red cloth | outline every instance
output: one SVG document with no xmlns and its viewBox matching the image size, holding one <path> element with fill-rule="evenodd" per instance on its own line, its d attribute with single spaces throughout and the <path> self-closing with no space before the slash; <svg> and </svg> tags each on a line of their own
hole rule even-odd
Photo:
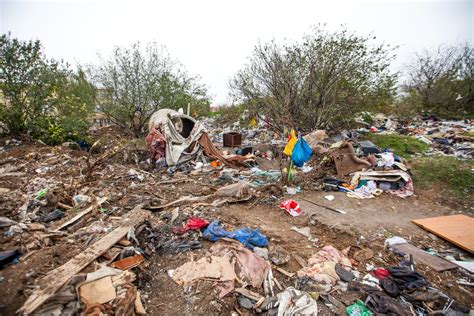
<svg viewBox="0 0 474 316">
<path fill-rule="evenodd" d="M 375 270 L 371 271 L 371 275 L 379 280 L 381 280 L 389 276 L 390 274 L 391 273 L 387 270 L 383 268 L 378 268 Z"/>
<path fill-rule="evenodd" d="M 149 133 L 146 137 L 145 140 L 147 145 L 147 149 L 148 157 L 152 159 L 156 159 L 157 160 L 165 156 L 166 151 L 166 142 L 165 138 L 162 133 L 155 128 L 152 128 Z"/>
<path fill-rule="evenodd" d="M 189 218 L 185 226 L 185 230 L 200 230 L 208 226 L 209 224 L 210 223 L 201 218 L 196 217 L 193 217 Z"/>
</svg>

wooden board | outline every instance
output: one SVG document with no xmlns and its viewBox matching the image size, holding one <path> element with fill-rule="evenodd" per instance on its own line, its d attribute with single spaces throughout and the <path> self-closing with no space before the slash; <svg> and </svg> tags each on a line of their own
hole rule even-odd
<svg viewBox="0 0 474 316">
<path fill-rule="evenodd" d="M 406 254 L 411 254 L 413 257 L 415 262 L 421 263 L 431 267 L 436 271 L 439 272 L 452 269 L 459 268 L 456 264 L 442 258 L 432 255 L 425 251 L 424 251 L 413 245 L 408 243 L 404 243 L 400 244 L 396 244 L 390 247 Z"/>
<path fill-rule="evenodd" d="M 93 261 L 104 253 L 121 239 L 128 234 L 129 229 L 137 225 L 146 219 L 150 213 L 139 208 L 135 208 L 127 214 L 127 218 L 123 224 L 77 255 L 61 266 L 51 271 L 38 282 L 39 287 L 30 295 L 18 312 L 25 315 L 30 315 L 46 301 L 51 297 L 74 275 L 78 273 Z"/>
<path fill-rule="evenodd" d="M 471 253 L 474 253 L 474 218 L 464 215 L 453 215 L 451 216 L 445 216 L 412 220 L 412 222 L 440 237 L 447 240 L 465 250 Z"/>
</svg>

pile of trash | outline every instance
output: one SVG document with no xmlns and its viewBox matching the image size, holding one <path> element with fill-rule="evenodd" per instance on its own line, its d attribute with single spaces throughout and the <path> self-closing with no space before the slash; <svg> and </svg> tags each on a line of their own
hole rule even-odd
<svg viewBox="0 0 474 316">
<path fill-rule="evenodd" d="M 148 152 L 148 157 L 156 161 L 156 165 L 162 167 L 173 167 L 182 165 L 191 161 L 205 163 L 204 155 L 216 161 L 217 160 L 229 166 L 238 167 L 247 167 L 251 157 L 245 157 L 238 155 L 233 155 L 224 157 L 213 144 L 205 130 L 204 126 L 198 122 L 192 117 L 176 111 L 168 109 L 162 109 L 152 115 L 149 122 L 149 133 L 145 140 L 146 140 Z"/>
</svg>

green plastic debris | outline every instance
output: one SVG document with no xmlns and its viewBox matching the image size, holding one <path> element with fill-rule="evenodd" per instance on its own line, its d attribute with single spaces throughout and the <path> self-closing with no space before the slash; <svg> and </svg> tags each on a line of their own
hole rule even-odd
<svg viewBox="0 0 474 316">
<path fill-rule="evenodd" d="M 346 306 L 346 311 L 347 315 L 354 316 L 371 316 L 373 315 L 371 311 L 366 307 L 362 301 L 358 300 L 357 302 L 347 307 Z"/>
<path fill-rule="evenodd" d="M 48 191 L 48 189 L 43 189 L 41 190 L 36 194 L 35 199 L 38 200 L 44 197 Z"/>
</svg>

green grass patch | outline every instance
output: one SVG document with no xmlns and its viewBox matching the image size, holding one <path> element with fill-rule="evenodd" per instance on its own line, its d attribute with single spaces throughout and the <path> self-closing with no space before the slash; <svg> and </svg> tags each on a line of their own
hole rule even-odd
<svg viewBox="0 0 474 316">
<path fill-rule="evenodd" d="M 427 144 L 413 137 L 407 136 L 403 136 L 395 134 L 368 134 L 367 138 L 382 149 L 387 148 L 394 152 L 397 156 L 407 157 L 417 153 L 422 153 L 426 151 L 431 147 Z"/>
<path fill-rule="evenodd" d="M 474 167 L 474 160 L 459 160 L 453 157 L 420 157 L 412 160 L 412 169 L 415 188 L 418 186 L 424 188 L 436 187 L 441 191 L 445 191 L 452 195 L 456 198 L 464 200 L 466 202 L 474 203 L 474 172 L 470 169 Z"/>
</svg>

